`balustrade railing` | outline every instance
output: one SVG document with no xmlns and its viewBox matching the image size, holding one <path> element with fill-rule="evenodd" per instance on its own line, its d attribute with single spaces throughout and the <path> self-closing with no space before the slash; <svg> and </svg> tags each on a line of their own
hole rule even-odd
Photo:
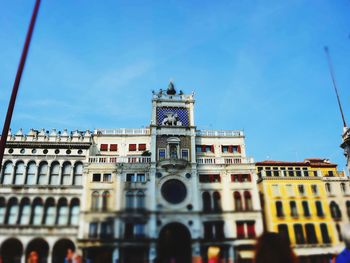
<svg viewBox="0 0 350 263">
<path fill-rule="evenodd" d="M 108 156 L 92 156 L 90 157 L 89 158 L 89 163 L 101 163 L 105 164 L 122 163 L 150 163 L 151 161 L 151 157 L 147 156 L 128 156 L 124 157 Z"/>
<path fill-rule="evenodd" d="M 232 157 L 233 158 L 225 157 L 197 157 L 197 163 L 200 164 L 225 164 L 229 165 L 234 164 L 239 164 L 244 163 L 242 164 L 252 163 L 254 162 L 252 158 L 248 158 Z"/>
</svg>

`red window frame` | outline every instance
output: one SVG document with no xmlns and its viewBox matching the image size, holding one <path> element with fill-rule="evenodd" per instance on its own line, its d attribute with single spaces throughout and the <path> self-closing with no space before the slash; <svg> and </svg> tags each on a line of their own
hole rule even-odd
<svg viewBox="0 0 350 263">
<path fill-rule="evenodd" d="M 236 222 L 236 226 L 237 238 L 244 238 L 245 236 L 244 222 Z"/>
</svg>

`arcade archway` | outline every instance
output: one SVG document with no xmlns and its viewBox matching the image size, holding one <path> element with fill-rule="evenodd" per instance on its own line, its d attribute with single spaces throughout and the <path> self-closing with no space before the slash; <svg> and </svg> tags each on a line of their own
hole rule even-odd
<svg viewBox="0 0 350 263">
<path fill-rule="evenodd" d="M 60 239 L 60 240 L 56 242 L 53 248 L 52 257 L 53 258 L 52 262 L 55 263 L 64 263 L 69 249 L 73 252 L 75 251 L 75 246 L 73 242 L 71 240 L 67 239 Z"/>
<path fill-rule="evenodd" d="M 191 235 L 188 229 L 183 225 L 179 223 L 171 223 L 165 226 L 164 226 L 159 235 L 157 247 L 157 258 L 159 263 L 191 263 Z"/>
<path fill-rule="evenodd" d="M 35 239 L 34 239 L 28 243 L 26 250 L 26 261 L 24 262 L 27 262 L 28 258 L 29 258 L 31 253 L 35 253 L 39 263 L 47 263 L 47 262 L 49 247 L 48 243 L 44 240 L 39 238 Z"/>
<path fill-rule="evenodd" d="M 21 242 L 17 239 L 13 238 L 5 240 L 1 246 L 1 252 L 2 262 L 5 263 L 20 263 L 23 252 L 23 246 Z"/>
</svg>

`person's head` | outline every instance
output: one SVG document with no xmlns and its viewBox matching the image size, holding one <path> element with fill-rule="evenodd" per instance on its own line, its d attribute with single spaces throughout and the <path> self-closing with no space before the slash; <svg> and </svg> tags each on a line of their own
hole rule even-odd
<svg viewBox="0 0 350 263">
<path fill-rule="evenodd" d="M 346 247 L 349 249 L 350 249 L 350 224 L 346 224 L 343 226 L 342 235 L 343 239 Z"/>
<path fill-rule="evenodd" d="M 258 238 L 256 246 L 254 262 L 257 263 L 296 263 L 297 259 L 295 255 L 290 247 L 288 240 L 279 234 L 271 232 L 265 232 Z"/>
</svg>

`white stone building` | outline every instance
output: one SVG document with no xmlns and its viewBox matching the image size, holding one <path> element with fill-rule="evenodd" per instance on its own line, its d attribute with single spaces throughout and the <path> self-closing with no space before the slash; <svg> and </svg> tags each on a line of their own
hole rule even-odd
<svg viewBox="0 0 350 263">
<path fill-rule="evenodd" d="M 75 132 L 69 136 L 65 132 L 58 134 L 54 131 L 49 134 L 42 132 L 29 135 L 18 134 L 10 137 L 1 175 L 0 210 L 0 252 L 3 258 L 7 256 L 7 247 L 19 247 L 10 256 L 24 262 L 26 253 L 37 249 L 42 262 L 61 262 L 68 247 L 83 255 L 84 262 L 207 262 L 210 255 L 217 254 L 225 262 L 250 262 L 255 238 L 263 229 L 260 204 L 256 183 L 255 167 L 253 161 L 247 157 L 243 131 L 202 131 L 196 129 L 194 115 L 194 96 L 176 92 L 171 82 L 167 90 L 153 93 L 151 121 L 150 126 L 144 129 L 96 129 L 92 134 Z M 42 161 L 47 163 L 46 180 L 42 179 Z M 35 239 L 46 245 L 29 246 Z M 30 220 L 22 221 L 23 213 L 14 212 L 25 211 Z M 29 169 L 32 160 L 36 165 Z M 24 168 L 17 168 L 23 161 Z M 37 209 L 39 201 L 41 208 Z M 56 161 L 59 165 L 56 170 Z"/>
</svg>

